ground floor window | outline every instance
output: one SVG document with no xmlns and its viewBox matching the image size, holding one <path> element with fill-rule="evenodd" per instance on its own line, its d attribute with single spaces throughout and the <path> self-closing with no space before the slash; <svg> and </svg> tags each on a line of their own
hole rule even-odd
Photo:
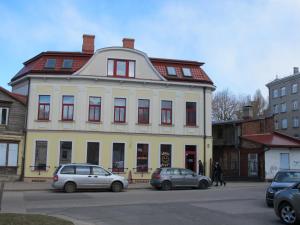
<svg viewBox="0 0 300 225">
<path fill-rule="evenodd" d="M 147 144 L 137 144 L 137 167 L 136 171 L 139 172 L 148 172 L 148 155 L 149 145 Z"/>
<path fill-rule="evenodd" d="M 62 164 L 66 164 L 71 163 L 72 159 L 72 142 L 70 141 L 61 141 L 60 144 L 60 157 L 59 162 L 60 166 Z"/>
<path fill-rule="evenodd" d="M 99 142 L 88 142 L 87 145 L 87 163 L 93 164 L 95 165 L 99 165 Z"/>
<path fill-rule="evenodd" d="M 47 158 L 47 141 L 36 141 L 35 156 L 35 166 L 34 164 L 35 169 L 40 170 L 46 170 Z"/>
<path fill-rule="evenodd" d="M 160 167 L 171 167 L 172 155 L 172 146 L 169 144 L 161 144 L 160 149 Z"/>
<path fill-rule="evenodd" d="M 248 176 L 258 176 L 258 154 L 256 153 L 249 153 L 248 156 Z"/>
<path fill-rule="evenodd" d="M 192 171 L 196 172 L 197 167 L 196 162 L 197 162 L 196 159 L 197 158 L 196 155 L 196 146 L 194 145 L 186 145 L 185 148 L 185 168 L 188 169 L 192 170 Z"/>
<path fill-rule="evenodd" d="M 0 167 L 17 167 L 18 159 L 18 144 L 14 143 L 0 143 Z"/>
<path fill-rule="evenodd" d="M 113 143 L 113 149 L 112 166 L 112 171 L 115 172 L 124 172 L 124 162 L 125 154 L 124 156 L 125 150 L 125 144 L 123 143 Z"/>
<path fill-rule="evenodd" d="M 290 162 L 289 162 L 290 160 L 289 153 L 280 153 L 280 169 L 282 170 L 286 169 L 290 169 Z"/>
</svg>

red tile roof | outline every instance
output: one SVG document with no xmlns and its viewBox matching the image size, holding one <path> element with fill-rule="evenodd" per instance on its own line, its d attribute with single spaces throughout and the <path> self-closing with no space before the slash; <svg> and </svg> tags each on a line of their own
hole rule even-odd
<svg viewBox="0 0 300 225">
<path fill-rule="evenodd" d="M 296 148 L 300 148 L 300 140 L 277 132 L 273 132 L 273 133 L 260 134 L 248 135 L 243 135 L 242 138 L 246 140 L 264 145 L 270 147 L 283 147 Z"/>
<path fill-rule="evenodd" d="M 92 54 L 90 54 L 79 52 L 58 52 L 46 51 L 48 52 L 43 52 L 25 62 L 24 63 L 24 67 L 13 77 L 11 81 L 14 81 L 24 76 L 29 73 L 32 74 L 57 74 L 70 75 L 80 69 L 92 56 Z M 199 82 L 213 84 L 211 80 L 201 67 L 205 63 L 194 61 L 184 60 L 170 59 L 154 58 L 150 58 L 150 60 L 159 73 L 163 76 L 168 80 L 172 81 L 189 82 Z M 63 59 L 73 59 L 73 67 L 70 69 L 63 69 L 62 67 Z M 49 69 L 45 68 L 45 64 L 48 59 L 56 59 L 56 65 L 54 69 Z M 166 69 L 167 66 L 173 66 L 176 70 L 177 76 L 168 76 Z M 190 68 L 191 70 L 192 77 L 187 77 L 183 76 L 182 68 Z"/>
<path fill-rule="evenodd" d="M 22 95 L 14 93 L 11 92 L 7 90 L 0 86 L 0 91 L 8 95 L 14 99 L 18 101 L 24 105 L 26 105 L 27 101 L 27 96 Z"/>
</svg>

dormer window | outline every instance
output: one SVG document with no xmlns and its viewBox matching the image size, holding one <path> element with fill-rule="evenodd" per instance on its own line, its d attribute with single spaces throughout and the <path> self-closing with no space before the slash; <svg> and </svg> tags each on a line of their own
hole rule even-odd
<svg viewBox="0 0 300 225">
<path fill-rule="evenodd" d="M 64 59 L 63 62 L 62 68 L 65 69 L 71 69 L 73 64 L 73 60 L 71 59 Z"/>
<path fill-rule="evenodd" d="M 177 74 L 176 75 L 176 71 L 175 67 L 172 67 L 168 66 L 167 69 L 167 74 L 171 76 L 176 76 Z"/>
<path fill-rule="evenodd" d="M 186 77 L 192 77 L 191 70 L 190 68 L 182 68 L 183 75 Z"/>
<path fill-rule="evenodd" d="M 114 59 L 109 59 L 108 61 L 107 68 L 108 76 L 125 77 L 135 78 L 135 61 L 130 60 Z"/>
<path fill-rule="evenodd" d="M 45 66 L 45 68 L 50 69 L 54 69 L 56 64 L 56 59 L 47 59 Z"/>
</svg>

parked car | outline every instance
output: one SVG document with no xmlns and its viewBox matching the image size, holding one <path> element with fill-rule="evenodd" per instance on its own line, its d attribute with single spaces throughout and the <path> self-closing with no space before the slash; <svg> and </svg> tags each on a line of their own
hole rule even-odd
<svg viewBox="0 0 300 225">
<path fill-rule="evenodd" d="M 119 192 L 128 187 L 128 181 L 124 177 L 116 175 L 104 169 L 100 166 L 87 164 L 66 164 L 58 167 L 54 173 L 52 186 L 56 189 L 61 189 L 68 193 L 74 192 L 78 189 L 99 189 L 97 188 L 109 189 L 114 192 Z"/>
<path fill-rule="evenodd" d="M 205 176 L 199 175 L 198 175 L 194 172 L 188 169 L 176 168 L 157 168 L 152 175 L 152 177 L 150 183 L 154 188 L 165 190 L 169 190 L 173 188 L 182 187 L 191 187 L 203 189 L 207 189 L 211 184 L 212 183 L 210 178 Z"/>
<path fill-rule="evenodd" d="M 280 218 L 283 223 L 291 225 L 299 223 L 300 225 L 300 182 L 291 187 L 287 188 L 276 193 L 274 199 L 274 208 L 276 215 Z"/>
<path fill-rule="evenodd" d="M 295 183 L 300 182 L 300 170 L 284 170 L 277 172 L 272 182 L 268 188 L 267 187 L 266 196 L 266 203 L 269 207 L 273 206 L 273 201 L 275 193 L 283 189 L 293 186 Z"/>
</svg>

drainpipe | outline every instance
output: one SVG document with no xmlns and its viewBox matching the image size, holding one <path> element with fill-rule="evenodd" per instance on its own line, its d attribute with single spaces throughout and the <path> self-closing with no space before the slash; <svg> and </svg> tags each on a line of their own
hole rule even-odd
<svg viewBox="0 0 300 225">
<path fill-rule="evenodd" d="M 204 168 L 204 175 L 208 175 L 206 173 L 206 87 L 204 87 L 203 90 L 203 95 L 204 109 L 204 113 L 203 115 L 204 121 L 203 125 L 204 124 L 203 134 L 204 138 L 204 143 L 203 141 L 204 145 L 203 152 L 204 160 L 203 164 Z"/>
<path fill-rule="evenodd" d="M 28 79 L 28 85 L 27 94 L 26 109 L 25 119 L 24 130 L 25 133 L 24 138 L 23 154 L 22 159 L 22 167 L 20 179 L 23 180 L 24 180 L 25 172 L 25 162 L 26 150 L 27 132 L 28 116 L 29 101 L 30 93 L 30 87 L 31 81 L 29 77 Z"/>
</svg>

